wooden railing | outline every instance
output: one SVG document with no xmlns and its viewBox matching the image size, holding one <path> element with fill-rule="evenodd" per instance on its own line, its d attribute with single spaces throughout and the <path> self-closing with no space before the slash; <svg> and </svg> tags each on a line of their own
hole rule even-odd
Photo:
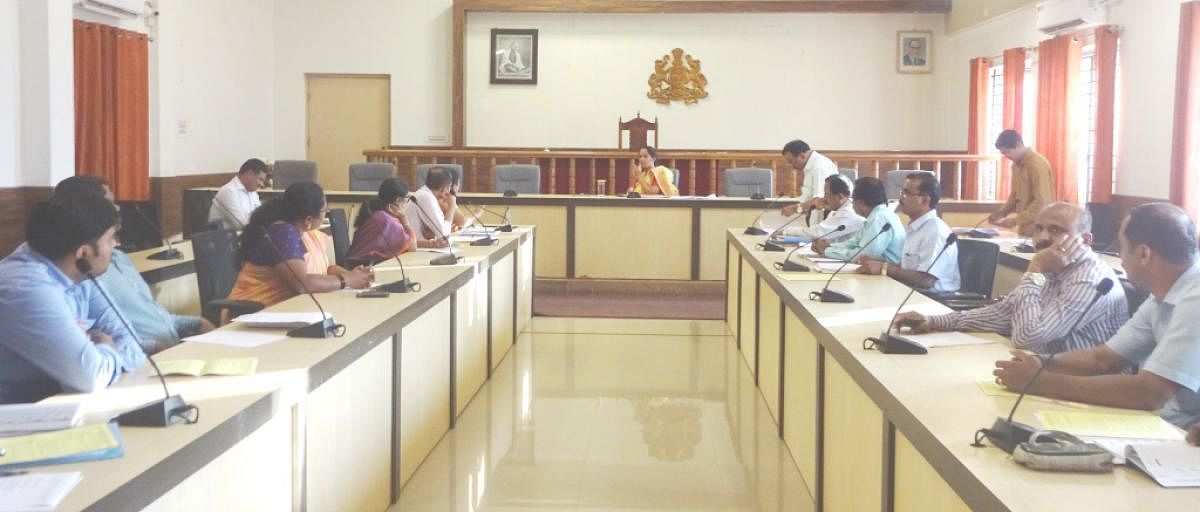
<svg viewBox="0 0 1200 512">
<path fill-rule="evenodd" d="M 417 165 L 430 163 L 461 164 L 464 172 L 463 187 L 465 191 L 487 192 L 493 189 L 493 167 L 503 164 L 537 164 L 542 170 L 542 193 L 573 194 L 595 194 L 597 180 L 607 180 L 607 193 L 623 194 L 634 180 L 637 159 L 630 151 L 613 149 L 538 149 L 395 147 L 362 152 L 370 162 L 392 162 L 397 168 L 397 175 L 414 184 Z M 996 189 L 994 181 L 1000 179 L 998 156 L 956 153 L 828 151 L 822 153 L 836 162 L 840 168 L 856 169 L 859 176 L 883 177 L 891 170 L 925 170 L 938 172 L 945 197 L 955 199 L 972 196 L 964 190 L 964 177 L 975 175 L 979 176 L 975 199 L 995 199 L 986 192 Z M 658 163 L 679 170 L 679 193 L 686 195 L 724 194 L 724 170 L 737 167 L 764 167 L 774 171 L 776 195 L 799 195 L 799 174 L 783 158 L 779 151 L 659 150 Z"/>
</svg>

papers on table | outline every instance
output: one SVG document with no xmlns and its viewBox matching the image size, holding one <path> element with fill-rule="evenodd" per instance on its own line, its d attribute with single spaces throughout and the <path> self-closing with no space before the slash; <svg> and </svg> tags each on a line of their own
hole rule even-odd
<svg viewBox="0 0 1200 512">
<path fill-rule="evenodd" d="M 285 328 L 289 329 L 303 327 L 322 320 L 322 314 L 318 312 L 257 312 L 250 314 L 242 315 L 231 320 L 235 324 L 258 328 Z M 333 318 L 330 314 L 326 313 L 323 318 Z"/>
<path fill-rule="evenodd" d="M 1112 454 L 1114 458 L 1113 463 L 1118 465 L 1126 463 L 1126 449 L 1132 445 L 1167 444 L 1177 446 L 1183 444 L 1178 440 L 1146 439 L 1130 438 L 1099 437 L 1095 436 L 1077 436 L 1082 440 L 1093 443 L 1099 446 Z"/>
<path fill-rule="evenodd" d="M 80 421 L 80 408 L 78 403 L 49 403 L 47 404 L 16 404 L 0 405 L 0 433 L 26 432 L 35 431 L 55 430 L 72 427 Z M 0 464 L 4 460 L 0 458 Z"/>
<path fill-rule="evenodd" d="M 829 276 L 818 273 L 802 272 L 779 272 L 775 275 L 781 280 L 786 281 L 818 281 L 823 282 L 829 280 Z M 840 281 L 841 277 L 833 277 L 833 281 Z"/>
<path fill-rule="evenodd" d="M 61 430 L 15 437 L 0 438 L 0 452 L 5 453 L 0 459 L 0 471 L 41 465 L 70 463 L 123 456 L 117 423 L 89 425 Z"/>
<path fill-rule="evenodd" d="M 1019 394 L 1008 389 L 996 382 L 994 377 L 987 377 L 976 380 L 978 387 L 986 394 L 991 396 L 1017 398 Z M 1034 395 L 1027 394 L 1024 400 L 1030 400 L 1046 402 L 1071 407 L 1085 409 L 1090 407 L 1086 404 L 1069 401 L 1060 400 Z"/>
<path fill-rule="evenodd" d="M 994 343 L 995 341 L 970 335 L 965 333 L 953 331 L 938 331 L 921 334 L 903 334 L 893 331 L 891 335 L 927 348 L 946 346 L 969 345 Z"/>
<path fill-rule="evenodd" d="M 254 357 L 246 357 L 244 358 L 225 358 L 209 360 L 197 360 L 187 359 L 156 361 L 161 372 L 165 375 L 188 375 L 197 377 L 207 375 L 220 375 L 229 376 L 253 374 L 257 367 L 258 359 Z"/>
<path fill-rule="evenodd" d="M 836 272 L 844 263 L 845 267 L 842 271 L 853 273 L 861 266 L 859 264 L 836 261 L 834 262 L 814 262 L 813 269 L 819 272 Z"/>
<path fill-rule="evenodd" d="M 225 345 L 246 348 L 250 348 L 286 339 L 286 334 L 278 331 L 259 331 L 244 329 L 222 328 L 202 334 L 184 338 L 188 342 Z"/>
<path fill-rule="evenodd" d="M 54 510 L 79 482 L 82 478 L 81 472 L 69 472 L 65 473 L 31 473 L 0 477 L 0 496 L 4 496 L 0 503 L 0 512 L 37 512 Z"/>
<path fill-rule="evenodd" d="M 1136 444 L 1128 446 L 1125 453 L 1128 463 L 1140 469 L 1164 487 L 1193 487 L 1200 486 L 1200 448 L 1179 441 L 1172 443 Z"/>
<path fill-rule="evenodd" d="M 1076 411 L 1058 411 L 1045 410 L 1036 412 L 1036 416 L 1045 429 L 1065 431 L 1076 435 L 1119 438 L 1156 439 L 1164 439 L 1183 440 L 1183 433 L 1156 414 L 1133 414 L 1099 413 Z"/>
</svg>

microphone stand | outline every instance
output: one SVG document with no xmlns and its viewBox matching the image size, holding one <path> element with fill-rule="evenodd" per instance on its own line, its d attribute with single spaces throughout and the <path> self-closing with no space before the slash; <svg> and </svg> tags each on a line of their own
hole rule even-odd
<svg viewBox="0 0 1200 512">
<path fill-rule="evenodd" d="M 420 290 L 420 283 L 412 282 L 407 278 L 405 268 L 398 254 L 394 257 L 400 267 L 402 274 L 402 280 L 377 286 L 374 289 L 386 291 L 390 293 L 401 293 L 416 292 Z"/>
<path fill-rule="evenodd" d="M 344 325 L 335 324 L 331 316 L 326 314 L 322 306 L 313 294 L 290 266 L 265 229 L 263 235 L 268 244 L 304 291 L 316 305 L 322 317 L 321 321 L 314 322 L 306 326 L 287 331 L 287 336 L 301 338 L 328 338 L 332 336 L 339 336 L 338 331 L 344 330 Z"/>
<path fill-rule="evenodd" d="M 765 235 L 769 233 L 767 231 L 757 227 L 755 225 L 762 217 L 768 211 L 775 205 L 785 198 L 781 197 L 777 197 L 770 202 L 750 224 L 743 232 L 743 234 L 750 235 Z M 800 215 L 798 211 L 796 215 Z"/>
<path fill-rule="evenodd" d="M 880 352 L 890 354 L 927 354 L 926 348 L 891 334 L 895 320 L 901 310 L 917 289 L 909 285 L 910 290 L 899 306 L 889 322 L 888 327 L 878 338 L 867 338 L 871 348 L 877 348 Z M 943 247 L 938 253 L 924 272 L 928 273 L 950 246 L 957 242 L 957 234 L 951 233 L 946 239 Z"/>
<path fill-rule="evenodd" d="M 785 248 L 771 241 L 771 237 L 780 232 L 784 228 L 802 217 L 798 214 L 792 218 L 769 234 L 761 245 L 761 250 L 768 252 L 783 252 Z"/>
<path fill-rule="evenodd" d="M 822 290 L 818 291 L 810 292 L 810 300 L 820 300 L 820 302 L 853 303 L 854 299 L 850 295 L 830 290 L 829 286 L 833 279 L 852 261 L 875 241 L 881 235 L 891 230 L 891 223 L 883 225 L 879 232 L 875 235 L 835 271 L 826 282 Z"/>
<path fill-rule="evenodd" d="M 991 428 L 984 428 L 977 431 L 973 446 L 980 447 L 984 446 L 979 442 L 979 434 L 983 434 L 993 445 L 1011 454 L 1017 445 L 1027 441 L 1037 429 L 1027 425 L 1012 420 L 1014 414 L 1022 400 L 1045 369 L 1053 360 L 1057 353 L 1052 353 L 1046 359 L 1020 393 L 1007 418 L 997 418 Z M 1075 330 L 1098 300 L 1108 293 L 1113 286 L 1113 281 L 1109 278 L 1105 278 L 1096 285 L 1096 294 L 1062 339 L 1069 337 Z"/>
<path fill-rule="evenodd" d="M 182 253 L 173 247 L 169 239 L 165 238 L 162 231 L 155 222 L 135 205 L 130 205 L 131 209 L 152 228 L 167 247 L 167 249 L 147 256 L 148 259 L 155 260 L 183 259 Z"/>
<path fill-rule="evenodd" d="M 431 228 L 436 226 L 438 237 L 446 240 L 449 253 L 437 256 L 430 260 L 429 264 L 433 266 L 440 266 L 457 264 L 459 258 L 453 253 L 453 249 L 448 237 L 442 234 L 441 223 L 432 222 L 421 206 L 419 202 L 416 202 L 416 209 L 423 222 L 427 223 Z"/>
<path fill-rule="evenodd" d="M 496 227 L 497 231 L 504 232 L 512 232 L 513 228 L 508 218 L 508 213 L 511 207 L 506 206 L 503 214 L 498 214 L 481 205 L 480 207 L 483 211 L 500 217 L 504 224 Z"/>
<path fill-rule="evenodd" d="M 488 246 L 495 245 L 499 240 L 493 237 L 490 230 L 485 226 L 483 222 L 475 212 L 469 208 L 464 208 L 469 211 L 480 227 L 480 228 L 484 230 L 487 238 L 473 240 L 470 244 L 472 246 Z"/>
<path fill-rule="evenodd" d="M 799 244 L 786 255 L 782 262 L 776 264 L 778 269 L 782 271 L 800 271 L 809 272 L 810 268 L 801 264 L 793 262 L 790 259 L 795 252 L 799 249 L 810 245 L 817 240 L 823 239 L 833 233 L 843 231 L 846 225 L 839 225 L 838 227 L 814 239 L 807 244 Z"/>
</svg>

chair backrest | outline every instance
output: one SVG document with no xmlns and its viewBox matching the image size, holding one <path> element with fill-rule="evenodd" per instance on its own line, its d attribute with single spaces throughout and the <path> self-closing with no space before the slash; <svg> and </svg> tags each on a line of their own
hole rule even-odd
<svg viewBox="0 0 1200 512">
<path fill-rule="evenodd" d="M 330 222 L 330 229 L 332 237 L 336 265 L 343 266 L 350 244 L 349 229 L 346 211 L 340 208 L 328 210 L 327 216 Z"/>
<path fill-rule="evenodd" d="M 501 193 L 511 190 L 521 194 L 540 194 L 541 170 L 539 166 L 531 164 L 511 164 L 509 165 L 498 165 L 493 168 L 494 184 L 494 192 Z"/>
<path fill-rule="evenodd" d="M 196 233 L 210 230 L 210 224 L 208 219 L 216 191 L 189 190 L 185 192 L 185 199 L 187 195 L 194 194 L 202 195 L 203 200 L 185 200 L 183 206 L 184 210 L 184 220 L 183 233 L 186 237 L 190 237 Z"/>
<path fill-rule="evenodd" d="M 455 183 L 458 185 L 459 191 L 464 191 L 463 186 L 463 166 L 460 164 L 419 164 L 416 170 L 416 183 L 413 190 L 424 186 L 428 173 L 435 167 L 441 167 L 449 170 L 453 177 Z"/>
<path fill-rule="evenodd" d="M 236 283 L 239 267 L 237 252 L 238 246 L 237 232 L 231 230 L 213 230 L 193 234 L 192 243 L 194 254 L 197 284 L 199 291 L 202 315 L 216 325 L 220 324 L 220 311 L 208 305 L 210 301 L 227 298 Z"/>
<path fill-rule="evenodd" d="M 640 117 L 640 111 L 636 117 L 627 121 L 618 120 L 618 150 L 624 147 L 624 132 L 628 130 L 630 143 L 629 148 L 634 151 L 639 151 L 648 145 L 648 131 L 654 131 L 654 147 L 658 148 L 658 137 L 659 131 L 657 118 L 652 122 Z"/>
<path fill-rule="evenodd" d="M 749 197 L 756 193 L 760 193 L 765 197 L 773 197 L 773 173 L 771 169 L 754 167 L 728 168 L 724 173 L 724 196 L 735 197 Z"/>
<path fill-rule="evenodd" d="M 838 170 L 840 174 L 849 180 L 852 185 L 857 179 L 858 177 L 858 170 L 855 168 L 839 168 Z"/>
<path fill-rule="evenodd" d="M 959 238 L 957 242 L 960 280 L 960 291 L 970 293 L 977 293 L 986 297 L 991 297 L 999 251 L 999 245 L 987 241 Z"/>
<path fill-rule="evenodd" d="M 393 163 L 379 162 L 363 162 L 361 163 L 354 163 L 349 165 L 349 189 L 352 191 L 377 191 L 382 183 L 385 179 L 394 177 L 395 173 L 395 167 Z"/>
<path fill-rule="evenodd" d="M 916 169 L 914 170 L 893 170 L 887 172 L 884 182 L 886 196 L 889 200 L 894 199 L 898 199 L 905 180 L 910 173 L 921 172 L 933 174 L 931 171 L 927 171 Z"/>
<path fill-rule="evenodd" d="M 273 188 L 281 190 L 285 190 L 289 186 L 294 183 L 303 182 L 316 182 L 317 167 L 315 161 L 299 160 L 277 160 L 274 164 L 272 174 Z"/>
<path fill-rule="evenodd" d="M 1110 203 L 1087 203 L 1087 207 L 1092 216 L 1092 230 L 1093 238 L 1092 247 L 1098 250 L 1112 250 L 1117 238 L 1117 232 L 1120 226 L 1120 221 L 1117 217 L 1116 206 Z"/>
<path fill-rule="evenodd" d="M 677 191 L 679 187 L 680 177 L 680 171 L 677 169 L 672 168 L 673 176 L 673 183 L 676 188 Z"/>
<path fill-rule="evenodd" d="M 1148 292 L 1134 284 L 1126 278 L 1120 278 L 1120 282 L 1123 288 L 1127 302 L 1128 312 L 1131 316 L 1149 296 Z"/>
</svg>

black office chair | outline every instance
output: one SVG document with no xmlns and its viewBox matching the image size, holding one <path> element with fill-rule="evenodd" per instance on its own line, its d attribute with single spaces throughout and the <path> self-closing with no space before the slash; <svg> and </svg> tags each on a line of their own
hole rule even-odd
<svg viewBox="0 0 1200 512">
<path fill-rule="evenodd" d="M 257 302 L 226 299 L 236 283 L 239 266 L 237 251 L 237 232 L 230 230 L 213 230 L 194 234 L 192 240 L 195 261 L 196 275 L 203 316 L 215 325 L 220 325 L 222 311 L 229 311 L 230 317 L 262 310 L 264 305 Z"/>
<path fill-rule="evenodd" d="M 330 209 L 327 214 L 330 224 L 330 229 L 333 241 L 335 260 L 336 264 L 343 267 L 350 243 L 347 216 L 344 209 Z"/>
<path fill-rule="evenodd" d="M 1148 292 L 1134 284 L 1126 278 L 1119 278 L 1121 284 L 1127 301 L 1128 313 L 1132 316 L 1140 306 L 1149 296 Z"/>
<path fill-rule="evenodd" d="M 212 191 L 191 190 L 185 191 L 183 236 L 190 238 L 194 234 L 210 230 L 210 226 L 216 223 L 210 223 L 208 219 L 216 192 Z"/>
<path fill-rule="evenodd" d="M 960 289 L 954 292 L 938 293 L 928 293 L 929 296 L 955 310 L 972 309 L 985 306 L 995 302 L 991 297 L 999 251 L 999 245 L 985 241 L 959 238 L 957 242 L 960 279 Z"/>
</svg>

